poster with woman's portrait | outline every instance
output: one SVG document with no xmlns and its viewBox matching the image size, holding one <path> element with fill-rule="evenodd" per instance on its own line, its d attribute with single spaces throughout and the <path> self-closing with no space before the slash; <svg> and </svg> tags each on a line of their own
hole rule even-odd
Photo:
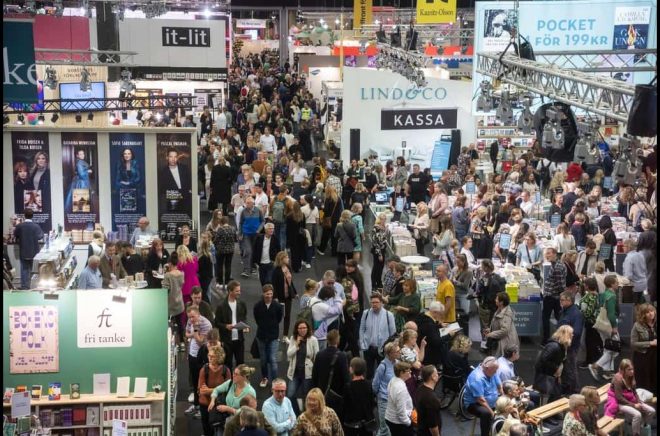
<svg viewBox="0 0 660 436">
<path fill-rule="evenodd" d="M 98 149 L 96 133 L 78 132 L 68 133 L 64 131 L 61 135 L 62 143 L 62 154 L 64 198 L 64 227 L 66 231 L 75 230 L 93 230 L 95 224 L 99 222 L 98 173 Z"/>
<path fill-rule="evenodd" d="M 51 186 L 49 164 L 49 148 L 48 133 L 42 132 L 11 132 L 14 188 L 14 210 L 17 216 L 22 217 L 26 208 L 31 208 L 34 212 L 32 221 L 39 225 L 44 232 L 52 230 L 51 205 Z"/>
<path fill-rule="evenodd" d="M 146 215 L 145 166 L 145 153 L 144 149 L 145 137 L 143 133 L 109 133 L 110 147 L 111 192 L 112 214 L 112 231 L 118 231 L 117 225 L 126 225 L 130 236 L 140 217 Z"/>
<path fill-rule="evenodd" d="M 192 189 L 191 156 L 191 134 L 177 133 L 171 134 L 156 134 L 159 207 L 159 221 L 158 225 L 160 238 L 165 241 L 173 241 L 176 237 L 178 227 L 184 223 L 190 223 L 192 219 Z"/>
</svg>

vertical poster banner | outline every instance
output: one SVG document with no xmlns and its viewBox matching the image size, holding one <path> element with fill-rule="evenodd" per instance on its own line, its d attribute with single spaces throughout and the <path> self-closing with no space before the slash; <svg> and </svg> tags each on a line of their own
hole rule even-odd
<svg viewBox="0 0 660 436">
<path fill-rule="evenodd" d="M 353 27 L 355 29 L 360 29 L 364 25 L 372 23 L 372 18 L 373 0 L 354 0 Z"/>
<path fill-rule="evenodd" d="M 32 220 L 40 226 L 45 233 L 52 229 L 51 199 L 51 187 L 49 163 L 49 149 L 48 132 L 11 132 L 12 144 L 13 171 L 14 185 L 14 210 L 19 217 L 23 215 L 26 208 L 31 208 L 34 213 Z"/>
<path fill-rule="evenodd" d="M 157 149 L 157 163 L 159 222 L 159 237 L 165 241 L 174 241 L 178 232 L 178 228 L 182 223 L 192 223 L 192 183 L 191 160 L 191 134 L 179 133 L 156 135 Z"/>
<path fill-rule="evenodd" d="M 24 20 L 18 21 L 3 20 L 3 102 L 38 104 L 37 80 L 33 34 L 33 22 Z"/>
<path fill-rule="evenodd" d="M 145 164 L 145 137 L 143 133 L 109 133 L 110 147 L 111 191 L 112 215 L 112 230 L 116 231 L 118 225 L 126 225 L 129 236 L 140 217 L 146 215 Z"/>
<path fill-rule="evenodd" d="M 419 24 L 429 24 L 452 23 L 455 21 L 457 8 L 456 4 L 456 0 L 417 0 L 416 21 Z"/>
<path fill-rule="evenodd" d="M 75 230 L 93 230 L 95 224 L 99 222 L 98 180 L 97 176 L 98 166 L 98 157 L 97 134 L 84 132 L 63 132 L 61 136 L 62 140 L 62 154 L 64 198 L 64 226 L 66 231 Z"/>
<path fill-rule="evenodd" d="M 58 306 L 16 306 L 9 308 L 10 373 L 15 374 L 59 372 L 59 345 L 58 322 Z"/>
</svg>

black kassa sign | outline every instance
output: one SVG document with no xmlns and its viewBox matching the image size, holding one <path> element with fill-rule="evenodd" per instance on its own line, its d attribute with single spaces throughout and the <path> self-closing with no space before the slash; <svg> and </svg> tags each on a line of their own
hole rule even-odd
<svg viewBox="0 0 660 436">
<path fill-rule="evenodd" d="M 381 110 L 381 130 L 406 130 L 429 129 L 455 129 L 457 126 L 457 108 L 450 108 L 448 109 L 413 109 Z"/>
</svg>

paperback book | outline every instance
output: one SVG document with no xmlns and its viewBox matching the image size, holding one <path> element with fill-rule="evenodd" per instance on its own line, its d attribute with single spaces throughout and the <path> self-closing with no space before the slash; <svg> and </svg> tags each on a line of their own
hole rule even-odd
<svg viewBox="0 0 660 436">
<path fill-rule="evenodd" d="M 51 400 L 60 400 L 61 398 L 61 383 L 59 382 L 51 382 L 50 384 L 49 382 L 48 393 L 48 399 Z"/>
<path fill-rule="evenodd" d="M 80 399 L 80 384 L 78 383 L 74 383 L 70 384 L 70 399 Z"/>
<path fill-rule="evenodd" d="M 34 400 L 39 400 L 41 399 L 42 391 L 42 385 L 32 385 L 31 394 L 31 398 Z"/>
</svg>

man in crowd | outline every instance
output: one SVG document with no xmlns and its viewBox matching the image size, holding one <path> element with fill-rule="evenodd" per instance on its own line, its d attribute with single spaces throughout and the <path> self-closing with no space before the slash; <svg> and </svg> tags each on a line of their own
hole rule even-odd
<svg viewBox="0 0 660 436">
<path fill-rule="evenodd" d="M 242 426 L 240 422 L 240 415 L 245 408 L 248 408 L 256 410 L 258 405 L 255 397 L 250 394 L 248 394 L 240 400 L 240 407 L 234 415 L 227 420 L 223 433 L 223 436 L 235 436 L 241 432 Z M 257 428 L 266 430 L 269 436 L 277 436 L 277 434 L 272 426 L 265 417 L 263 411 L 257 411 L 258 419 Z"/>
<path fill-rule="evenodd" d="M 530 192 L 527 190 L 523 190 L 519 198 L 520 202 L 519 203 L 519 207 L 528 218 L 532 214 L 534 203 L 531 198 Z"/>
<path fill-rule="evenodd" d="M 144 260 L 142 256 L 136 253 L 134 246 L 130 244 L 127 240 L 121 243 L 121 247 L 120 251 L 122 252 L 122 264 L 128 276 L 134 276 L 138 273 L 143 273 L 145 270 L 145 265 Z M 120 245 L 118 242 L 118 247 Z"/>
<path fill-rule="evenodd" d="M 272 382 L 272 391 L 273 395 L 264 401 L 262 408 L 265 417 L 274 429 L 278 436 L 289 436 L 296 424 L 296 416 L 292 407 L 291 401 L 286 396 L 287 387 L 285 379 L 277 378 Z"/>
<path fill-rule="evenodd" d="M 455 291 L 454 286 L 448 276 L 448 266 L 444 264 L 436 266 L 436 274 L 438 281 L 436 293 L 436 300 L 440 302 L 444 305 L 445 310 L 443 315 L 442 322 L 447 323 L 452 323 L 456 321 L 455 306 Z"/>
<path fill-rule="evenodd" d="M 238 281 L 232 280 L 227 286 L 228 291 L 227 298 L 223 299 L 217 308 L 214 321 L 215 325 L 219 329 L 221 340 L 225 353 L 225 364 L 233 368 L 244 362 L 244 334 L 249 332 L 249 328 L 241 329 L 237 328 L 237 323 L 246 323 L 247 319 L 247 307 L 244 301 L 240 300 L 241 290 L 241 286 Z M 232 366 L 232 356 L 236 365 Z"/>
<path fill-rule="evenodd" d="M 137 225 L 130 239 L 131 245 L 135 246 L 137 242 L 141 239 L 149 239 L 156 235 L 155 231 L 149 228 L 150 221 L 146 216 L 142 216 L 144 217 L 139 218 Z"/>
<path fill-rule="evenodd" d="M 442 421 L 440 414 L 441 404 L 440 400 L 434 391 L 436 386 L 440 379 L 440 376 L 436 367 L 432 365 L 425 365 L 421 371 L 421 376 L 422 384 L 417 388 L 416 395 L 416 401 L 418 416 L 417 436 L 440 436 Z"/>
<path fill-rule="evenodd" d="M 557 326 L 568 325 L 573 328 L 573 336 L 571 344 L 568 349 L 561 377 L 562 392 L 565 396 L 579 392 L 577 355 L 579 351 L 584 323 L 584 318 L 578 306 L 574 304 L 574 294 L 570 291 L 565 291 L 560 294 L 559 302 L 562 309 L 560 318 Z"/>
<path fill-rule="evenodd" d="M 363 311 L 360 324 L 359 345 L 367 365 L 367 379 L 373 379 L 375 369 L 379 364 L 382 359 L 380 352 L 386 340 L 396 332 L 396 326 L 393 314 L 390 311 L 383 309 L 383 298 L 380 293 L 374 292 L 370 296 L 371 308 Z"/>
<path fill-rule="evenodd" d="M 211 322 L 200 314 L 198 306 L 189 306 L 186 312 L 188 319 L 185 331 L 186 338 L 190 340 L 188 355 L 189 370 L 192 378 L 194 398 L 193 404 L 184 413 L 191 414 L 199 418 L 201 415 L 199 409 L 199 395 L 198 386 L 199 372 L 201 368 L 199 364 L 198 357 L 199 350 L 206 342 L 206 337 L 212 328 Z"/>
<path fill-rule="evenodd" d="M 347 357 L 344 352 L 340 351 L 338 347 L 340 340 L 340 335 L 338 330 L 334 329 L 327 332 L 327 347 L 318 353 L 315 358 L 312 373 L 312 386 L 320 388 L 323 393 L 329 388 L 340 396 L 343 396 L 344 388 L 350 380 Z M 328 407 L 338 408 L 339 404 L 327 404 Z"/>
<path fill-rule="evenodd" d="M 78 284 L 77 289 L 102 289 L 102 276 L 99 267 L 101 261 L 99 256 L 93 255 L 88 258 L 88 263 L 81 273 L 78 279 Z"/>
<path fill-rule="evenodd" d="M 317 297 L 319 292 L 323 287 L 328 286 L 332 287 L 335 291 L 335 296 L 343 301 L 347 300 L 346 299 L 345 292 L 342 285 L 336 281 L 336 276 L 335 271 L 331 270 L 327 270 L 324 274 L 322 280 L 320 281 L 316 291 Z"/>
<path fill-rule="evenodd" d="M 252 263 L 258 265 L 259 278 L 262 286 L 267 283 L 271 283 L 274 266 L 275 257 L 280 250 L 280 244 L 278 238 L 274 235 L 275 225 L 269 222 L 264 225 L 264 232 L 256 236 L 255 242 L 253 248 Z"/>
<path fill-rule="evenodd" d="M 564 291 L 566 284 L 567 269 L 563 262 L 558 261 L 556 249 L 552 247 L 546 247 L 544 255 L 546 260 L 551 265 L 543 267 L 548 269 L 544 273 L 542 315 L 542 325 L 543 329 L 542 336 L 542 343 L 545 344 L 550 336 L 550 317 L 554 312 L 554 317 L 558 322 L 561 308 L 559 300 L 560 294 Z"/>
<path fill-rule="evenodd" d="M 241 243 L 243 267 L 242 277 L 248 277 L 252 274 L 253 268 L 252 255 L 252 251 L 258 232 L 260 231 L 264 221 L 264 217 L 259 209 L 255 207 L 254 200 L 250 195 L 245 199 L 245 206 L 240 215 L 238 230 L 238 236 Z"/>
<path fill-rule="evenodd" d="M 194 305 L 198 307 L 200 314 L 211 322 L 213 322 L 215 317 L 211 306 L 208 302 L 203 300 L 203 292 L 201 286 L 193 286 L 191 292 L 191 301 L 186 304 L 186 309 L 191 306 Z"/>
<path fill-rule="evenodd" d="M 14 235 L 17 241 L 19 249 L 19 254 L 21 269 L 21 289 L 25 290 L 30 289 L 31 272 L 34 258 L 40 250 L 39 241 L 44 237 L 44 233 L 40 226 L 32 221 L 34 211 L 28 207 L 24 212 L 25 220 L 14 228 Z"/>
<path fill-rule="evenodd" d="M 99 267 L 102 277 L 102 288 L 109 288 L 114 279 L 123 279 L 127 275 L 120 258 L 116 253 L 117 246 L 115 242 L 110 241 L 105 243 L 105 252 L 101 258 Z"/>
<path fill-rule="evenodd" d="M 413 173 L 408 177 L 407 184 L 407 193 L 411 202 L 415 204 L 426 200 L 427 190 L 428 186 L 431 181 L 427 175 L 421 172 L 419 164 L 413 164 Z"/>
<path fill-rule="evenodd" d="M 256 336 L 258 345 L 261 364 L 262 378 L 259 386 L 263 388 L 267 386 L 268 382 L 274 380 L 277 376 L 277 360 L 276 355 L 279 343 L 278 339 L 279 331 L 279 326 L 282 321 L 284 313 L 283 305 L 278 302 L 273 302 L 273 286 L 270 284 L 264 284 L 262 290 L 262 300 L 256 303 L 253 308 L 253 313 L 257 326 L 257 332 Z"/>
<path fill-rule="evenodd" d="M 372 381 L 372 389 L 377 398 L 379 425 L 378 436 L 389 436 L 390 432 L 385 420 L 385 412 L 387 407 L 388 397 L 388 385 L 390 381 L 394 376 L 394 365 L 400 357 L 401 352 L 398 342 L 394 341 L 385 345 L 384 350 L 385 357 L 378 366 Z"/>
<path fill-rule="evenodd" d="M 495 403 L 499 396 L 503 394 L 502 385 L 497 375 L 498 365 L 495 357 L 489 356 L 482 361 L 481 365 L 474 369 L 468 377 L 466 382 L 463 403 L 468 412 L 479 418 L 480 422 L 481 435 L 489 435 L 494 415 Z"/>
</svg>

